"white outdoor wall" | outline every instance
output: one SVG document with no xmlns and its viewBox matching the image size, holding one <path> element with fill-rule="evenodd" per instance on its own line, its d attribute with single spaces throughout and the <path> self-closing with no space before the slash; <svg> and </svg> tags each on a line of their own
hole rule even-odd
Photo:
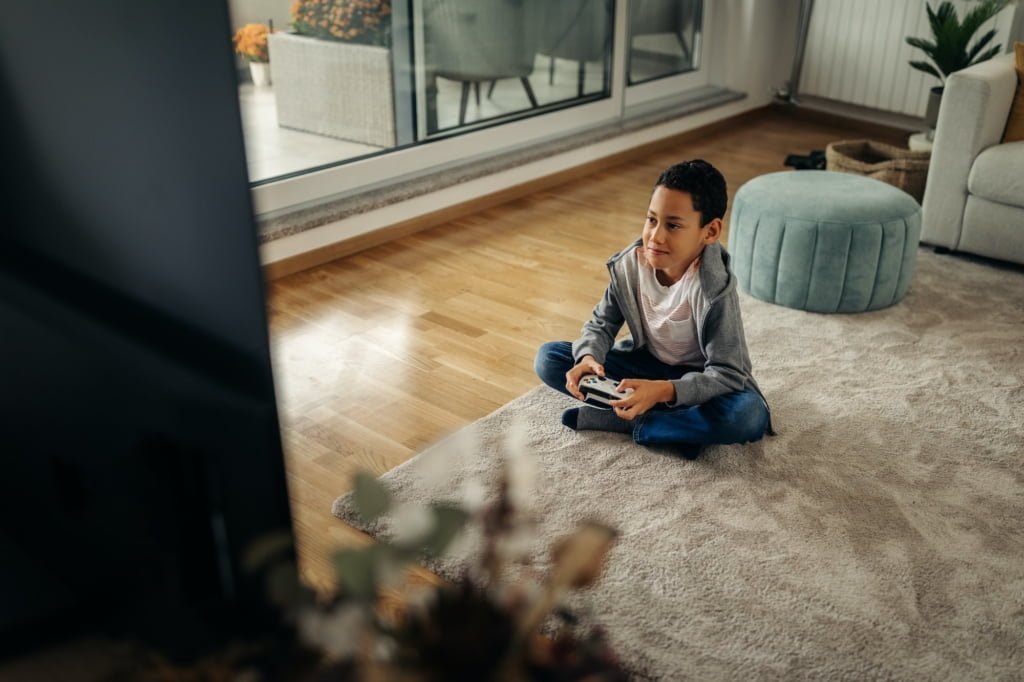
<svg viewBox="0 0 1024 682">
<path fill-rule="evenodd" d="M 272 19 L 275 30 L 287 30 L 290 19 L 290 0 L 228 0 L 228 4 L 232 27 L 236 29 L 248 23 L 267 23 L 268 19 Z"/>
<path fill-rule="evenodd" d="M 248 23 L 267 23 L 271 19 L 275 30 L 287 30 L 290 19 L 290 0 L 228 0 L 231 27 L 234 31 Z M 244 59 L 236 54 L 236 65 L 240 70 L 247 68 Z"/>
</svg>

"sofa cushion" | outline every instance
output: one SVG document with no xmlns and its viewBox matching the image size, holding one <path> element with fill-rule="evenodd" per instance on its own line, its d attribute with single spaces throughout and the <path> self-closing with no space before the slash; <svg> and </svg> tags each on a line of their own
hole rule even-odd
<svg viewBox="0 0 1024 682">
<path fill-rule="evenodd" d="M 986 200 L 976 196 L 968 196 L 964 219 L 964 227 L 956 249 L 992 258 L 1024 264 L 1024 209 Z"/>
<path fill-rule="evenodd" d="M 994 145 L 986 149 L 977 156 L 968 177 L 968 189 L 970 193 L 987 199 L 1012 206 L 1024 206 L 1024 165 L 1024 141 Z"/>
</svg>

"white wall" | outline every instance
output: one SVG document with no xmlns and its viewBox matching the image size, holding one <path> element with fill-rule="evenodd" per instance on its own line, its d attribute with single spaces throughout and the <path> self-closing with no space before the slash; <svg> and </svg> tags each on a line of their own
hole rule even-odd
<svg viewBox="0 0 1024 682">
<path fill-rule="evenodd" d="M 771 101 L 774 95 L 790 76 L 796 45 L 800 0 L 704 0 L 715 3 L 716 32 L 707 43 L 711 82 L 748 94 L 747 108 L 761 106 Z"/>
<path fill-rule="evenodd" d="M 1014 9 L 1014 16 L 1010 30 L 1009 39 L 1007 42 L 1006 51 L 1013 52 L 1013 42 L 1024 42 L 1024 2 L 1018 1 Z"/>
</svg>

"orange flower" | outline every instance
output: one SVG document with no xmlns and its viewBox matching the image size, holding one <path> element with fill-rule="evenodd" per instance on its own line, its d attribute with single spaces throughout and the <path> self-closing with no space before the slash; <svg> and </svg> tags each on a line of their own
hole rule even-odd
<svg viewBox="0 0 1024 682">
<path fill-rule="evenodd" d="M 389 42 L 391 7 L 391 0 L 292 0 L 291 9 L 291 26 L 296 33 L 322 38 L 386 46 Z"/>
<path fill-rule="evenodd" d="M 268 26 L 264 24 L 249 23 L 237 30 L 233 38 L 234 50 L 248 61 L 261 62 L 269 62 L 269 54 L 267 44 Z"/>
</svg>

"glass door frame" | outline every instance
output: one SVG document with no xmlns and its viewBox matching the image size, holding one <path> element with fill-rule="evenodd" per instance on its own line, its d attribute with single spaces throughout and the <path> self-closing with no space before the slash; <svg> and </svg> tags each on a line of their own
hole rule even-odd
<svg viewBox="0 0 1024 682">
<path fill-rule="evenodd" d="M 708 34 L 713 23 L 713 8 L 715 4 L 713 0 L 702 0 L 701 5 L 701 25 L 695 35 L 695 43 L 692 49 L 692 54 L 698 56 L 698 68 L 687 72 L 658 78 L 627 86 L 625 92 L 625 108 L 629 108 L 661 99 L 679 95 L 687 91 L 708 85 L 710 81 L 705 56 L 702 50 L 705 41 L 704 36 Z M 628 67 L 629 53 L 631 46 L 628 34 L 624 44 L 623 57 L 625 62 L 624 71 Z"/>
<path fill-rule="evenodd" d="M 614 4 L 611 64 L 610 95 L 601 99 L 416 144 L 411 144 L 375 155 L 293 177 L 262 183 L 252 188 L 254 208 L 260 217 L 273 217 L 342 197 L 401 182 L 402 177 L 415 177 L 431 171 L 489 157 L 621 120 L 626 114 L 627 106 L 670 96 L 707 83 L 707 63 L 702 57 L 697 71 L 626 87 L 628 12 L 628 0 L 611 0 Z M 705 0 L 702 36 L 711 26 L 710 2 Z M 403 49 L 411 51 L 411 46 L 405 45 Z"/>
</svg>

